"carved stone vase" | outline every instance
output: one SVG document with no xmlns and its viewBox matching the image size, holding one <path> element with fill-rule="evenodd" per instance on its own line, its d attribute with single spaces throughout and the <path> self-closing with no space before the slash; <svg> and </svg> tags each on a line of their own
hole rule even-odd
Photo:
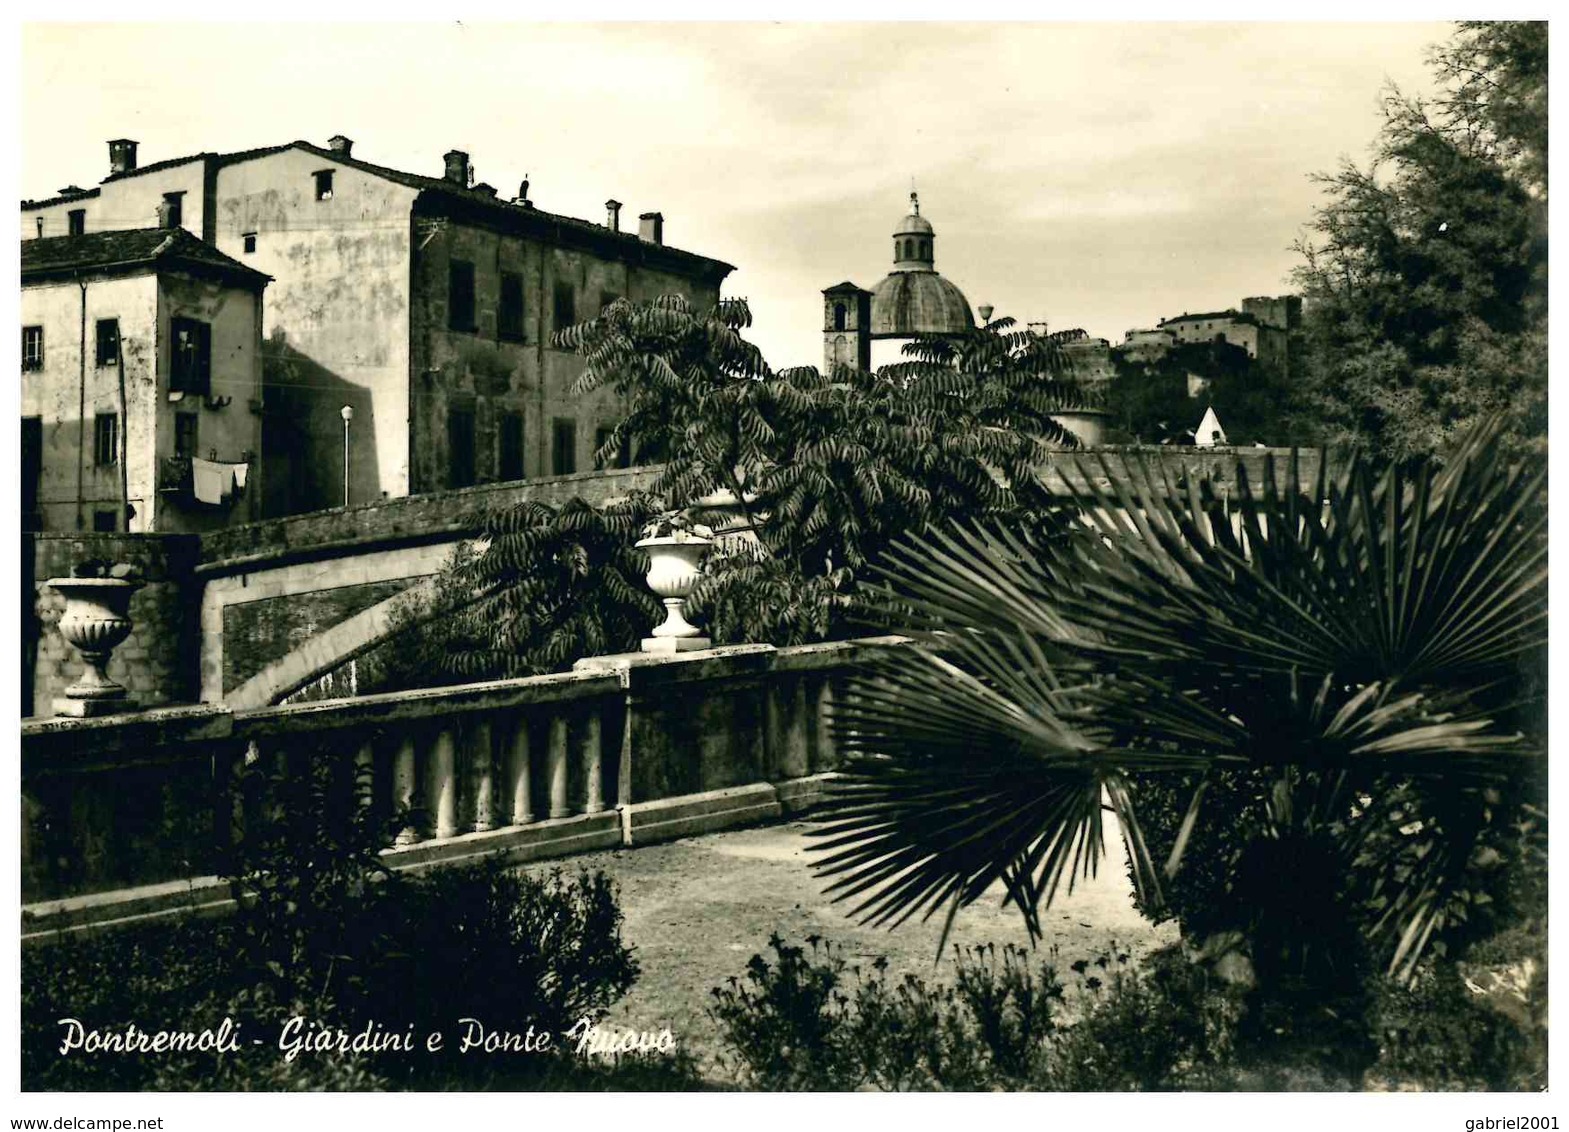
<svg viewBox="0 0 1569 1132">
<path fill-rule="evenodd" d="M 642 652 L 673 653 L 711 648 L 711 640 L 686 620 L 683 611 L 684 603 L 703 575 L 701 564 L 713 540 L 680 532 L 674 535 L 645 538 L 635 544 L 649 553 L 650 568 L 647 578 L 650 588 L 662 599 L 667 611 L 666 620 L 652 630 L 652 636 L 642 641 Z"/>
<path fill-rule="evenodd" d="M 78 681 L 65 689 L 65 696 L 55 700 L 54 707 L 58 715 L 82 717 L 106 715 L 135 709 L 125 688 L 108 677 L 106 670 L 113 650 L 128 637 L 134 626 L 128 612 L 130 599 L 143 583 L 114 578 L 50 578 L 45 584 L 62 594 L 67 604 L 58 625 L 61 635 L 82 655 L 87 667 Z"/>
</svg>

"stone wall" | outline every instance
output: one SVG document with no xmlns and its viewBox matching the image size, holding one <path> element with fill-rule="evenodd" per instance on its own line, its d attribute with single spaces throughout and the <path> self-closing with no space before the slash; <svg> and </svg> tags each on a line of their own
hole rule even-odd
<svg viewBox="0 0 1569 1132">
<path fill-rule="evenodd" d="M 132 598 L 134 631 L 111 658 L 110 675 L 126 684 L 142 706 L 214 699 L 307 638 L 439 569 L 453 545 L 475 530 L 484 512 L 530 499 L 559 504 L 577 496 L 598 504 L 652 482 L 656 468 L 638 468 L 487 486 L 247 524 L 201 535 L 48 534 L 23 536 L 22 708 L 27 715 L 51 716 L 53 700 L 82 673 L 82 661 L 54 628 L 63 609 L 63 597 L 42 585 L 50 577 L 69 576 L 73 565 L 89 558 L 132 563 L 144 570 L 149 583 Z M 224 650 L 223 637 L 233 638 L 234 652 Z M 204 680 L 204 656 L 214 671 Z M 213 606 L 204 622 L 202 607 Z"/>
</svg>

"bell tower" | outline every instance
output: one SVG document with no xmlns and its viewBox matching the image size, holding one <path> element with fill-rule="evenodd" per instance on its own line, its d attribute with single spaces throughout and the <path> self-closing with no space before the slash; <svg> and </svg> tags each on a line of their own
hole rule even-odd
<svg viewBox="0 0 1569 1132">
<path fill-rule="evenodd" d="M 870 327 L 872 294 L 848 281 L 824 290 L 824 373 L 831 373 L 837 365 L 849 365 L 864 370 L 871 369 Z"/>
<path fill-rule="evenodd" d="M 858 369 L 872 369 L 872 292 L 862 290 L 853 283 L 841 283 L 822 292 L 822 373 L 831 375 L 835 366 L 854 366 Z"/>
</svg>

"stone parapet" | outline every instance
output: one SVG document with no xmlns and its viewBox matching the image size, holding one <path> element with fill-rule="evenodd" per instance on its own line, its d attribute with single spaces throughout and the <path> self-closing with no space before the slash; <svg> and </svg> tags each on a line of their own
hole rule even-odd
<svg viewBox="0 0 1569 1132">
<path fill-rule="evenodd" d="M 372 783 L 366 803 L 401 824 L 402 832 L 386 860 L 396 868 L 422 868 L 494 854 L 518 861 L 682 837 L 803 812 L 823 800 L 841 756 L 830 718 L 851 670 L 869 657 L 905 646 L 905 638 L 887 637 L 787 648 L 751 644 L 664 657 L 590 658 L 578 672 L 238 711 L 222 705 L 180 705 L 116 717 L 30 721 L 21 728 L 23 935 L 31 937 L 190 910 L 217 911 L 230 897 L 214 876 L 239 827 L 277 801 L 256 793 L 254 766 L 286 779 L 320 760 L 351 760 Z"/>
</svg>

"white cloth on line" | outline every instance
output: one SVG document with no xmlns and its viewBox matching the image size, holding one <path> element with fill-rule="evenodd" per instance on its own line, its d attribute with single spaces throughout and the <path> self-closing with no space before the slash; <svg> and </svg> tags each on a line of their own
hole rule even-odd
<svg viewBox="0 0 1569 1132">
<path fill-rule="evenodd" d="M 230 466 L 192 457 L 192 482 L 193 496 L 197 501 L 213 505 L 221 504 L 234 478 Z"/>
<path fill-rule="evenodd" d="M 243 491 L 245 488 L 248 469 L 248 463 L 237 463 L 232 466 L 235 491 Z"/>
</svg>

